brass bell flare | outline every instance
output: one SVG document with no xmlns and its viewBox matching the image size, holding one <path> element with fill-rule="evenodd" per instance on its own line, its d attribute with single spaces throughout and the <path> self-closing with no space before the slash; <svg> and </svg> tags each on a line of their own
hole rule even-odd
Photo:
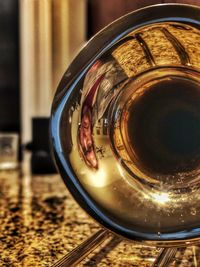
<svg viewBox="0 0 200 267">
<path fill-rule="evenodd" d="M 96 220 L 106 228 L 128 239 L 143 241 L 150 245 L 165 246 L 173 246 L 184 245 L 198 241 L 200 237 L 200 19 L 200 9 L 194 6 L 175 4 L 164 4 L 144 8 L 126 15 L 105 28 L 89 41 L 71 64 L 59 84 L 52 107 L 51 126 L 51 137 L 56 161 L 60 172 L 66 185 L 79 204 Z"/>
</svg>

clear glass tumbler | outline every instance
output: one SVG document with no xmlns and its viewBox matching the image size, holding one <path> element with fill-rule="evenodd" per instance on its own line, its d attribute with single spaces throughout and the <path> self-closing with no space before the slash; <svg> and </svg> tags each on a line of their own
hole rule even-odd
<svg viewBox="0 0 200 267">
<path fill-rule="evenodd" d="M 4 170 L 15 169 L 18 167 L 18 150 L 19 138 L 18 134 L 14 133 L 0 133 L 0 170 Z"/>
</svg>

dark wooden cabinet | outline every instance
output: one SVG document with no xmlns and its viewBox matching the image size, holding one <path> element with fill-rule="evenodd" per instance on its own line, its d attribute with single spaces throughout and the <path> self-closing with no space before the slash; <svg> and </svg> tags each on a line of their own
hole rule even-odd
<svg viewBox="0 0 200 267">
<path fill-rule="evenodd" d="M 137 9 L 140 8 L 150 5 L 164 3 L 183 3 L 187 4 L 200 5 L 200 0 L 177 0 L 173 1 L 167 0 L 89 0 L 88 3 L 88 38 L 95 34 L 97 32 L 108 24 L 112 22 L 114 20 L 126 14 L 127 13 Z"/>
<path fill-rule="evenodd" d="M 140 0 L 142 1 L 136 0 L 89 0 L 88 5 L 89 5 L 88 16 L 88 37 L 90 37 L 108 24 L 112 22 L 114 20 L 126 14 L 127 13 L 142 7 L 149 5 L 161 3 L 163 1 L 157 0 Z"/>
<path fill-rule="evenodd" d="M 19 78 L 19 29 L 18 16 L 18 0 L 7 0 L 5 1 L 0 1 L 0 131 L 5 131 L 20 132 L 20 101 Z"/>
</svg>

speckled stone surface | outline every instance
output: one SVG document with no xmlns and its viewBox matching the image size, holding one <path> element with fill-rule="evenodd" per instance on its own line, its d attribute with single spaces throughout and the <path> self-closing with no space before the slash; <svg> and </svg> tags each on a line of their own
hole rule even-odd
<svg viewBox="0 0 200 267">
<path fill-rule="evenodd" d="M 0 266 L 25 266 L 29 267 L 33 266 L 38 267 L 52 266 L 55 262 L 99 229 L 99 226 L 77 205 L 68 192 L 59 175 L 37 176 L 32 176 L 27 173 L 23 174 L 19 171 L 0 172 Z M 151 266 L 159 251 L 158 249 L 146 247 L 132 242 L 123 241 L 118 237 L 112 237 L 106 241 L 78 266 Z M 191 267 L 200 265 L 200 249 L 197 247 L 190 247 L 190 248 L 178 250 L 175 261 L 170 266 L 184 266 Z"/>
</svg>

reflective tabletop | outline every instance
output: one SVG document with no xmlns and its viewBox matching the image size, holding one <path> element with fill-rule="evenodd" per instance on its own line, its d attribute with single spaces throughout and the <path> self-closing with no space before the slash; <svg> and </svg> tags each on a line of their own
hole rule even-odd
<svg viewBox="0 0 200 267">
<path fill-rule="evenodd" d="M 23 171 L 1 172 L 0 175 L 0 244 L 0 266 L 26 266 L 30 267 L 49 266 L 53 264 L 99 229 L 98 224 L 93 221 L 75 202 L 67 190 L 59 175 L 31 176 L 27 170 Z M 111 237 L 98 248 L 81 263 L 77 266 L 151 266 L 159 252 L 159 249 L 142 245 L 143 244 L 122 240 L 118 237 Z M 197 266 L 200 261 L 200 247 L 196 246 L 192 246 L 185 249 L 183 248 L 178 251 L 174 263 L 170 266 Z"/>
</svg>

